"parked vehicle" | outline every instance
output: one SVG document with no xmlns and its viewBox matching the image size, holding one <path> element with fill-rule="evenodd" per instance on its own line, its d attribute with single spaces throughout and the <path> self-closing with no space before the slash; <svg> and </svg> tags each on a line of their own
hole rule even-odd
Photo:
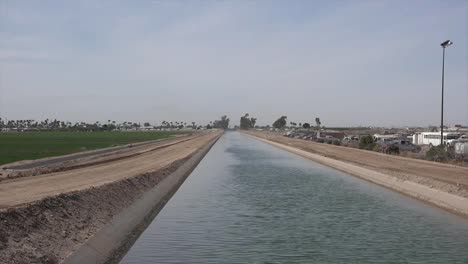
<svg viewBox="0 0 468 264">
<path fill-rule="evenodd" d="M 436 146 L 440 145 L 440 141 L 441 137 L 440 132 L 418 132 L 413 135 L 413 143 L 419 145 L 431 145 Z M 459 138 L 461 135 L 460 133 L 444 132 L 443 135 L 443 143 L 445 144 L 449 144 L 453 141 Z"/>
<path fill-rule="evenodd" d="M 357 136 L 347 136 L 343 138 L 343 141 L 354 141 L 358 142 L 359 141 L 359 137 Z"/>
<path fill-rule="evenodd" d="M 454 146 L 455 157 L 459 159 L 463 159 L 468 158 L 468 141 L 466 142 L 456 142 Z"/>
<path fill-rule="evenodd" d="M 468 142 L 468 137 L 467 135 L 463 135 L 458 138 L 459 139 L 454 140 L 450 140 L 448 143 L 449 146 L 454 147 L 456 143 L 463 142 L 461 143 L 466 142 Z"/>
</svg>

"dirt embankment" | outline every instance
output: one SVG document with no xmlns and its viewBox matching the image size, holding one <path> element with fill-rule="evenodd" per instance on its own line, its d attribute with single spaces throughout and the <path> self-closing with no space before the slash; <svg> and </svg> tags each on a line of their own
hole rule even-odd
<svg viewBox="0 0 468 264">
<path fill-rule="evenodd" d="M 7 180 L 0 182 L 0 208 L 15 206 L 34 201 L 54 195 L 99 186 L 108 183 L 120 180 L 165 167 L 174 161 L 183 158 L 204 146 L 212 139 L 217 136 L 217 133 L 209 133 L 202 136 L 167 147 L 162 148 L 129 158 L 118 160 L 77 169 L 40 175 L 32 177 L 24 177 Z"/>
<path fill-rule="evenodd" d="M 199 138 L 172 146 L 127 160 L 128 164 L 117 161 L 66 172 L 7 180 L 0 183 L 1 192 L 0 203 L 4 208 L 0 210 L 0 259 L 2 263 L 60 263 L 94 235 L 118 214 L 127 208 L 149 190 L 156 186 L 175 171 L 203 147 L 215 141 L 219 134 L 211 133 Z M 6 189 L 8 194 L 3 194 Z M 10 189 L 16 187 L 20 189 Z"/>
<path fill-rule="evenodd" d="M 293 139 L 285 137 L 278 133 L 258 131 L 245 131 L 245 133 L 276 144 L 285 149 L 324 164 L 344 171 L 406 194 L 437 205 L 444 208 L 466 215 L 468 211 L 468 168 L 457 166 L 401 157 L 346 147 L 317 143 L 300 139 Z"/>
<path fill-rule="evenodd" d="M 163 148 L 188 140 L 201 136 L 204 133 L 196 133 L 192 134 L 179 135 L 169 138 L 146 142 L 142 142 L 128 145 L 88 151 L 70 154 L 57 157 L 51 157 L 34 160 L 21 161 L 0 166 L 0 181 L 8 179 L 33 176 L 55 172 L 59 172 L 77 169 L 89 166 L 106 163 L 113 161 L 134 157 L 145 153 Z M 27 167 L 17 169 L 16 167 Z"/>
</svg>

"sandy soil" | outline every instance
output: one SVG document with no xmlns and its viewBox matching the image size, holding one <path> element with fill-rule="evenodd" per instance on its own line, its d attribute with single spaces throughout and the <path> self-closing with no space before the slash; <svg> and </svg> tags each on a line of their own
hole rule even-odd
<svg viewBox="0 0 468 264">
<path fill-rule="evenodd" d="M 452 165 L 432 162 L 396 156 L 388 155 L 380 153 L 333 145 L 312 142 L 299 139 L 293 139 L 285 137 L 278 133 L 259 131 L 248 131 L 246 133 L 303 150 L 323 156 L 353 164 L 365 168 L 402 179 L 410 181 L 443 191 L 464 197 L 468 197 L 468 168 Z"/>
<path fill-rule="evenodd" d="M 97 232 L 117 214 L 175 170 L 201 148 L 216 139 L 219 133 L 208 133 L 199 137 L 160 149 L 129 158 L 68 171 L 7 180 L 0 182 L 0 255 L 0 263 L 58 263 L 75 250 L 85 241 Z"/>
</svg>

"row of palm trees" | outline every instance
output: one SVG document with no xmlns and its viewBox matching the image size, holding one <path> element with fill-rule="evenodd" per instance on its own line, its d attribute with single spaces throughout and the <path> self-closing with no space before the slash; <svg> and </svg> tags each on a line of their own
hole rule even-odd
<svg viewBox="0 0 468 264">
<path fill-rule="evenodd" d="M 292 122 L 289 122 L 290 126 L 290 128 L 297 128 L 295 127 L 304 128 L 309 128 L 313 126 L 311 124 L 306 122 L 302 123 L 298 123 L 294 122 L 290 121 Z M 321 126 L 321 122 L 319 117 L 317 117 L 316 119 L 315 117 L 316 128 L 320 128 Z"/>
<path fill-rule="evenodd" d="M 55 119 L 47 119 L 40 121 L 36 121 L 31 119 L 17 120 L 7 120 L 0 117 L 0 131 L 5 130 L 21 131 L 30 130 L 83 130 L 90 131 L 125 130 L 138 129 L 142 127 L 146 128 L 165 129 L 175 129 L 190 128 L 199 129 L 202 127 L 194 122 L 189 123 L 182 121 L 164 121 L 159 125 L 153 125 L 148 122 L 144 122 L 143 126 L 138 122 L 125 121 L 120 123 L 110 119 L 105 122 L 96 121 L 95 123 L 62 121 Z M 207 125 L 203 127 L 211 128 L 213 122 L 211 122 Z"/>
</svg>

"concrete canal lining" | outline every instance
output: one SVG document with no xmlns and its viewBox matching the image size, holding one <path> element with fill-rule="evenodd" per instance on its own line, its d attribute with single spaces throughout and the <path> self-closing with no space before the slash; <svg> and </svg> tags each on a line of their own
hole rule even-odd
<svg viewBox="0 0 468 264">
<path fill-rule="evenodd" d="M 468 216 L 468 199 L 463 197 L 439 190 L 434 189 L 414 182 L 404 180 L 385 174 L 364 168 L 351 164 L 312 153 L 299 149 L 275 142 L 254 136 L 249 134 L 243 133 L 243 134 L 285 150 L 303 157 L 317 162 L 371 182 L 388 188 L 409 196 L 450 211 L 464 216 Z"/>
<path fill-rule="evenodd" d="M 123 211 L 115 216 L 113 219 L 92 237 L 85 242 L 81 247 L 65 259 L 63 263 L 75 264 L 88 263 L 117 263 L 147 226 L 163 207 L 184 181 L 217 141 L 221 135 L 219 135 L 208 144 L 198 151 L 172 173 L 166 177 L 157 185 L 147 192 L 140 198 Z"/>
</svg>

